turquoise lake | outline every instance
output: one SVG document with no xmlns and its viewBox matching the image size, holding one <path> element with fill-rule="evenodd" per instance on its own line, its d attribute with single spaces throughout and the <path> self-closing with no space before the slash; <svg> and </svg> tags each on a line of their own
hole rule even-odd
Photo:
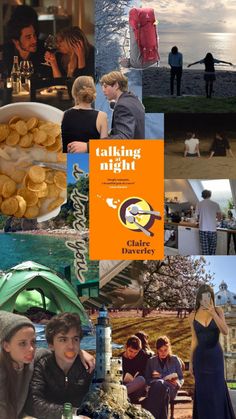
<svg viewBox="0 0 236 419">
<path fill-rule="evenodd" d="M 72 284 L 75 285 L 79 283 L 75 275 L 74 266 L 74 253 L 65 246 L 66 239 L 59 237 L 52 237 L 36 235 L 8 233 L 0 233 L 0 252 L 1 256 L 0 263 L 0 270 L 4 271 L 16 265 L 25 261 L 33 261 L 49 267 L 63 274 L 66 266 L 70 265 L 71 271 L 71 276 Z M 87 260 L 89 271 L 84 273 L 84 275 L 86 282 L 92 280 L 98 280 L 99 276 L 98 271 L 98 262 L 90 261 Z"/>
</svg>

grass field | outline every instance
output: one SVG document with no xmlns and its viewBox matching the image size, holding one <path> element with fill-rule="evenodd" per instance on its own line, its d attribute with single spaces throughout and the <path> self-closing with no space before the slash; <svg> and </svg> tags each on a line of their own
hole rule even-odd
<svg viewBox="0 0 236 419">
<path fill-rule="evenodd" d="M 236 112 L 236 97 L 224 98 L 215 98 L 207 99 L 206 97 L 198 96 L 191 97 L 187 96 L 182 96 L 177 98 L 173 97 L 149 97 L 143 98 L 143 104 L 144 104 L 146 113 L 179 113 L 177 112 L 186 113 L 190 112 L 193 113 L 227 113 Z"/>
</svg>

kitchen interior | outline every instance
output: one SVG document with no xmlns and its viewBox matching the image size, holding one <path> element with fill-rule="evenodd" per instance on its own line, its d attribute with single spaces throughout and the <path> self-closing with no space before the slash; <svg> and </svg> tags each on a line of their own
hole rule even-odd
<svg viewBox="0 0 236 419">
<path fill-rule="evenodd" d="M 199 230 L 197 217 L 195 214 L 195 209 L 198 202 L 202 200 L 201 194 L 204 189 L 212 190 L 211 199 L 219 204 L 222 212 L 222 219 L 217 222 L 217 244 L 216 255 L 235 255 L 236 251 L 236 212 L 235 208 L 236 204 L 236 180 L 227 179 L 207 180 L 165 179 L 165 186 L 165 255 L 200 255 Z"/>
</svg>

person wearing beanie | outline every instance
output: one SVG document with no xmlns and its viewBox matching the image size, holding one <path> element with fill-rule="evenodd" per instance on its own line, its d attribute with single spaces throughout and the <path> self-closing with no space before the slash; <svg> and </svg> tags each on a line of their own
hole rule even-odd
<svg viewBox="0 0 236 419">
<path fill-rule="evenodd" d="M 33 324 L 27 317 L 3 311 L 0 311 L 0 343 L 1 347 L 0 358 L 0 419 L 17 419 L 23 411 L 28 392 L 29 384 L 33 371 L 33 363 L 35 352 L 35 344 L 36 340 L 35 333 L 35 329 Z"/>
<path fill-rule="evenodd" d="M 33 373 L 35 363 L 52 352 L 48 349 L 41 348 L 36 350 L 36 337 L 34 324 L 27 317 L 0 310 L 0 419 L 15 419 L 22 418 L 23 413 L 31 413 L 32 409 L 29 399 L 27 400 L 29 390 L 29 386 Z M 94 368 L 94 357 L 85 351 L 80 350 L 80 355 L 82 363 L 89 372 L 92 372 Z"/>
</svg>

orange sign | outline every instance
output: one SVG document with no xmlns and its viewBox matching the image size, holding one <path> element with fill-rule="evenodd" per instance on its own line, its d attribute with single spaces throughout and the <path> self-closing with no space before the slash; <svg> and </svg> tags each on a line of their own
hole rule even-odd
<svg viewBox="0 0 236 419">
<path fill-rule="evenodd" d="M 95 140 L 90 142 L 90 193 L 89 197 L 90 217 L 90 242 L 89 253 L 90 259 L 104 259 L 119 260 L 126 259 L 135 260 L 160 259 L 164 258 L 164 230 L 163 226 L 164 212 L 164 156 L 164 140 Z"/>
</svg>

